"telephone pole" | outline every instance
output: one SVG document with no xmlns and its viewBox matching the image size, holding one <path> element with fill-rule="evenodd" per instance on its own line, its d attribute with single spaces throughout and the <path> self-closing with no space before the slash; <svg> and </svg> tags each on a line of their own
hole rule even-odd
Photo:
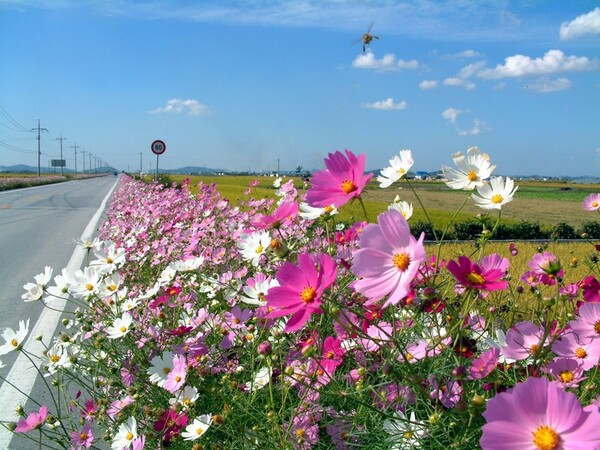
<svg viewBox="0 0 600 450">
<path fill-rule="evenodd" d="M 60 141 L 60 151 L 61 151 L 60 155 L 61 163 L 61 176 L 63 176 L 64 175 L 63 170 L 63 148 L 62 141 L 68 139 L 62 137 L 62 133 L 61 131 L 60 138 L 57 138 L 55 139 Z"/>
<path fill-rule="evenodd" d="M 75 175 L 77 175 L 77 148 L 81 147 L 79 146 L 77 146 L 75 142 L 74 145 L 70 147 L 73 148 L 74 148 L 75 160 Z"/>
<path fill-rule="evenodd" d="M 38 142 L 38 177 L 42 176 L 41 175 L 41 161 L 40 163 L 41 155 L 41 130 L 49 131 L 45 128 L 41 128 L 40 125 L 40 119 L 38 119 L 38 126 L 37 128 L 33 128 L 32 131 L 34 131 L 37 129 L 38 134 L 37 138 Z"/>
<path fill-rule="evenodd" d="M 91 174 L 92 172 L 92 156 L 91 152 L 88 152 L 89 158 L 89 169 Z"/>
<path fill-rule="evenodd" d="M 83 166 L 82 173 L 85 174 L 85 156 L 87 152 L 84 150 L 82 150 L 81 153 L 83 154 L 82 158 L 83 164 L 82 162 Z"/>
</svg>

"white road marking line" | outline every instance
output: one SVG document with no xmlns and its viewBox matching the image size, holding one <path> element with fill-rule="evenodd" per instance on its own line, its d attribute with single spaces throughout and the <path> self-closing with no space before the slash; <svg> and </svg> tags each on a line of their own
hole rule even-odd
<svg viewBox="0 0 600 450">
<path fill-rule="evenodd" d="M 38 373 L 32 366 L 28 358 L 20 351 L 14 364 L 0 388 L 0 421 L 15 421 L 16 417 L 15 409 L 18 404 L 25 405 L 34 386 Z M 36 340 L 36 336 L 42 336 L 46 342 L 53 337 L 67 302 L 63 299 L 56 299 L 52 306 L 58 311 L 44 308 L 38 320 L 30 331 L 29 335 L 24 345 L 25 350 L 34 355 L 41 356 L 45 348 L 41 342 Z M 82 238 L 87 238 L 94 235 L 109 198 L 119 182 L 115 182 L 82 234 Z M 87 252 L 83 247 L 77 246 L 67 265 L 68 271 L 75 271 L 81 268 Z M 13 434 L 0 424 L 0 449 L 8 449 Z M 18 387 L 23 392 L 18 392 L 10 383 Z M 49 405 L 50 413 L 54 407 Z"/>
</svg>

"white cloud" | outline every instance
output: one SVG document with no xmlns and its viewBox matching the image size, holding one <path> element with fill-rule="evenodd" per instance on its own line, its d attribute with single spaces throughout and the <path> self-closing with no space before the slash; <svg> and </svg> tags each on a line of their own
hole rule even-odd
<svg viewBox="0 0 600 450">
<path fill-rule="evenodd" d="M 406 109 L 407 105 L 407 101 L 402 101 L 399 103 L 395 103 L 394 99 L 390 97 L 385 100 L 379 101 L 372 103 L 365 103 L 361 104 L 362 108 L 366 109 L 387 110 L 399 110 Z"/>
<path fill-rule="evenodd" d="M 517 77 L 543 75 L 559 72 L 592 70 L 598 66 L 596 62 L 586 57 L 566 56 L 561 50 L 550 50 L 541 58 L 533 58 L 523 55 L 516 55 L 505 58 L 505 65 L 498 65 L 493 69 L 484 69 L 478 72 L 478 76 L 482 78 L 493 79 L 497 79 L 511 77 Z"/>
<path fill-rule="evenodd" d="M 447 86 L 458 87 L 462 87 L 468 90 L 472 90 L 476 88 L 476 85 L 472 82 L 466 79 L 457 77 L 449 77 L 449 78 L 444 79 L 443 84 Z"/>
<path fill-rule="evenodd" d="M 527 84 L 527 88 L 541 93 L 546 93 L 560 91 L 572 88 L 572 84 L 570 80 L 565 78 L 551 79 L 544 77 Z"/>
<path fill-rule="evenodd" d="M 463 78 L 469 78 L 474 75 L 481 70 L 485 66 L 485 62 L 481 61 L 476 63 L 472 63 L 466 66 L 461 69 L 457 76 Z"/>
<path fill-rule="evenodd" d="M 500 12 L 499 19 L 500 24 L 504 26 L 519 26 L 521 23 L 521 19 L 515 14 L 505 10 Z"/>
<path fill-rule="evenodd" d="M 164 107 L 160 107 L 153 110 L 149 111 L 150 114 L 167 113 L 178 113 L 176 114 L 187 112 L 188 115 L 202 115 L 208 113 L 209 108 L 195 99 L 187 99 L 183 100 L 181 99 L 175 98 L 167 101 L 166 105 Z"/>
<path fill-rule="evenodd" d="M 424 90 L 433 89 L 437 88 L 439 84 L 437 80 L 423 80 L 419 85 L 420 89 Z"/>
<path fill-rule="evenodd" d="M 482 132 L 491 131 L 491 128 L 486 125 L 483 121 L 479 119 L 475 119 L 473 125 L 474 126 L 470 129 L 466 130 L 457 129 L 457 133 L 462 136 L 466 136 L 477 135 L 481 134 Z"/>
<path fill-rule="evenodd" d="M 458 119 L 461 114 L 470 112 L 467 110 L 462 110 L 451 107 L 442 112 L 442 117 L 446 120 L 453 125 L 458 135 L 463 136 L 469 136 L 481 134 L 483 132 L 491 131 L 491 128 L 485 124 L 485 122 L 480 119 L 474 119 L 473 126 L 469 129 L 464 129 L 458 126 Z"/>
<path fill-rule="evenodd" d="M 458 116 L 467 111 L 457 109 L 452 107 L 450 107 L 443 111 L 442 114 L 443 118 L 449 121 L 451 122 L 449 123 L 455 124 L 457 120 Z"/>
<path fill-rule="evenodd" d="M 588 13 L 581 15 L 569 22 L 565 22 L 561 24 L 559 32 L 560 38 L 562 40 L 567 40 L 587 34 L 596 34 L 600 33 L 600 6 Z"/>
<path fill-rule="evenodd" d="M 406 69 L 416 69 L 420 66 L 417 60 L 397 60 L 394 54 L 386 54 L 379 61 L 371 51 L 360 55 L 358 55 L 352 63 L 352 66 L 361 69 L 369 69 L 386 71 L 390 71 Z"/>
</svg>

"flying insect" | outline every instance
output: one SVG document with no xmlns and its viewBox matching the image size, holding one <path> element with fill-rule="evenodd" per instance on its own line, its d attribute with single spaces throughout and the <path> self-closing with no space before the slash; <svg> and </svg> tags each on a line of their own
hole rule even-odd
<svg viewBox="0 0 600 450">
<path fill-rule="evenodd" d="M 366 47 L 370 44 L 373 39 L 379 39 L 379 37 L 371 34 L 371 30 L 373 25 L 373 23 L 371 23 L 367 31 L 361 37 L 363 52 L 364 54 L 366 51 Z"/>
</svg>

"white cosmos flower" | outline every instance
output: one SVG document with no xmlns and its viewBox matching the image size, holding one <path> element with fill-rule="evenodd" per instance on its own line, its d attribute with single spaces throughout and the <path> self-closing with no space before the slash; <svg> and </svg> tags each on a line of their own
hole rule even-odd
<svg viewBox="0 0 600 450">
<path fill-rule="evenodd" d="M 199 416 L 193 420 L 193 422 L 186 427 L 185 431 L 183 431 L 181 435 L 184 440 L 191 441 L 195 440 L 201 437 L 208 429 L 212 423 L 212 416 L 209 414 L 205 414 Z"/>
<path fill-rule="evenodd" d="M 411 150 L 406 149 L 400 151 L 398 155 L 389 160 L 390 166 L 381 170 L 380 174 L 377 178 L 377 180 L 380 184 L 380 188 L 386 188 L 406 175 L 414 163 L 414 161 Z"/>
<path fill-rule="evenodd" d="M 258 281 L 252 286 L 245 286 L 243 289 L 244 295 L 240 296 L 240 301 L 248 304 L 262 306 L 266 305 L 266 296 L 270 288 L 277 286 L 279 286 L 279 282 L 275 279 L 267 279 L 262 281 Z"/>
<path fill-rule="evenodd" d="M 482 186 L 485 180 L 490 177 L 491 173 L 495 169 L 495 165 L 492 165 L 488 154 L 482 152 L 478 147 L 470 147 L 467 151 L 466 156 L 459 152 L 453 155 L 453 161 L 458 169 L 453 169 L 447 166 L 442 166 L 442 170 L 446 179 L 446 184 L 453 189 L 473 190 L 475 187 Z"/>
<path fill-rule="evenodd" d="M 172 371 L 174 367 L 173 360 L 173 353 L 165 351 L 162 356 L 155 356 L 151 361 L 152 366 L 147 370 L 150 375 L 149 380 L 154 383 L 159 387 L 163 387 L 167 380 L 168 374 Z"/>
<path fill-rule="evenodd" d="M 126 335 L 129 331 L 132 323 L 132 317 L 130 313 L 124 312 L 121 317 L 114 320 L 112 326 L 105 328 L 109 339 L 114 339 L 119 338 Z"/>
<path fill-rule="evenodd" d="M 185 410 L 191 405 L 199 398 L 199 394 L 198 389 L 193 386 L 185 386 L 184 388 L 174 393 L 174 397 L 169 400 L 169 404 L 173 406 L 181 404 Z"/>
<path fill-rule="evenodd" d="M 80 238 L 75 240 L 75 243 L 80 246 L 87 249 L 95 251 L 100 249 L 103 245 L 103 241 L 99 240 L 97 237 L 92 239 L 91 237 L 87 236 L 83 236 Z"/>
<path fill-rule="evenodd" d="M 490 183 L 477 188 L 478 195 L 480 196 L 474 195 L 472 197 L 476 205 L 484 209 L 501 209 L 502 205 L 512 201 L 514 195 L 519 186 L 514 187 L 514 181 L 510 178 L 506 178 L 505 182 L 502 176 L 490 178 Z"/>
<path fill-rule="evenodd" d="M 396 411 L 393 415 L 393 419 L 386 419 L 383 423 L 383 428 L 390 436 L 388 440 L 390 445 L 389 449 L 398 450 L 405 450 L 421 448 L 421 440 L 427 433 L 427 428 L 425 424 L 416 420 L 414 411 L 410 413 L 410 419 L 402 411 Z"/>
<path fill-rule="evenodd" d="M 279 189 L 281 187 L 282 179 L 281 177 L 277 177 L 273 182 L 273 187 L 277 189 Z"/>
<path fill-rule="evenodd" d="M 72 364 L 70 359 L 70 355 L 68 349 L 70 344 L 58 341 L 47 351 L 46 356 L 48 365 L 47 366 L 48 373 L 43 376 L 48 376 L 54 374 L 58 369 L 70 367 Z"/>
<path fill-rule="evenodd" d="M 78 270 L 70 276 L 68 290 L 70 294 L 77 298 L 86 299 L 95 294 L 97 294 L 100 287 L 101 275 L 102 275 L 97 267 L 89 266 L 82 270 Z"/>
<path fill-rule="evenodd" d="M 251 393 L 262 388 L 268 384 L 271 378 L 272 374 L 272 369 L 269 367 L 262 367 L 255 375 L 253 381 L 245 383 L 246 389 Z"/>
<path fill-rule="evenodd" d="M 330 216 L 333 215 L 338 214 L 338 211 L 333 204 L 323 208 L 310 206 L 308 203 L 304 202 L 299 204 L 301 212 L 299 214 L 302 218 L 310 220 L 314 220 L 325 214 Z"/>
<path fill-rule="evenodd" d="M 388 210 L 394 209 L 401 213 L 403 217 L 407 220 L 412 216 L 413 212 L 413 206 L 407 202 L 400 200 L 399 196 L 396 196 L 393 202 L 388 206 Z"/>
<path fill-rule="evenodd" d="M 46 288 L 46 292 L 47 294 L 43 301 L 48 304 L 57 299 L 69 299 L 68 282 L 69 278 L 67 269 L 63 267 L 61 274 L 54 277 L 54 281 L 55 285 Z"/>
<path fill-rule="evenodd" d="M 113 272 L 125 262 L 125 258 L 126 252 L 124 248 L 116 248 L 116 244 L 108 241 L 103 250 L 94 250 L 94 254 L 98 259 L 90 263 L 91 266 L 97 266 L 102 274 L 108 274 Z"/>
<path fill-rule="evenodd" d="M 26 283 L 23 287 L 27 292 L 22 295 L 22 299 L 26 302 L 36 301 L 42 298 L 44 291 L 52 276 L 53 269 L 49 266 L 45 266 L 44 272 L 34 276 L 35 283 Z"/>
<path fill-rule="evenodd" d="M 132 442 L 138 437 L 137 428 L 137 420 L 133 417 L 129 417 L 127 421 L 121 424 L 117 433 L 114 438 L 111 446 L 112 450 L 121 450 L 125 448 L 129 449 Z"/>
<path fill-rule="evenodd" d="M 258 231 L 250 234 L 242 233 L 241 239 L 237 244 L 237 246 L 244 259 L 251 261 L 252 265 L 256 267 L 259 264 L 260 258 L 266 251 L 268 249 L 271 242 L 271 238 L 268 231 Z"/>
<path fill-rule="evenodd" d="M 194 271 L 198 269 L 204 262 L 204 257 L 199 255 L 198 257 L 194 257 L 184 260 L 174 261 L 169 264 L 169 268 L 170 268 L 177 272 L 185 272 Z"/>
<path fill-rule="evenodd" d="M 30 319 L 27 319 L 26 324 L 22 319 L 19 323 L 19 330 L 15 332 L 13 329 L 7 327 L 2 334 L 2 338 L 6 341 L 0 348 L 0 356 L 8 353 L 19 348 L 23 343 L 29 331 L 29 327 Z"/>
<path fill-rule="evenodd" d="M 110 297 L 117 294 L 119 288 L 121 283 L 121 276 L 118 272 L 114 272 L 105 277 L 99 287 L 98 292 L 99 296 L 103 297 Z"/>
</svg>

